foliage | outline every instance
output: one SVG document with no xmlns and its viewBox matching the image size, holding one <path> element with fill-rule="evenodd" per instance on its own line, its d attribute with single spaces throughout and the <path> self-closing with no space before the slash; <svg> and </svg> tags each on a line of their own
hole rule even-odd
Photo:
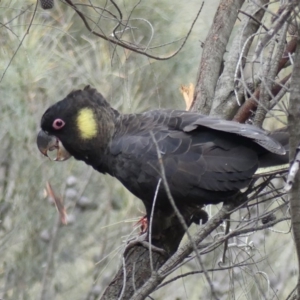
<svg viewBox="0 0 300 300">
<path fill-rule="evenodd" d="M 182 50 L 171 59 L 162 61 L 147 57 L 98 38 L 87 30 L 74 10 L 63 2 L 56 1 L 54 9 L 45 11 L 33 1 L 3 0 L 1 4 L 0 19 L 0 65 L 1 115 L 0 138 L 0 299 L 97 299 L 120 266 L 122 254 L 128 240 L 139 234 L 139 226 L 135 224 L 143 213 L 142 204 L 122 187 L 119 183 L 107 176 L 102 176 L 90 169 L 82 163 L 71 160 L 63 164 L 51 162 L 40 156 L 36 148 L 35 141 L 41 115 L 48 106 L 61 99 L 71 90 L 89 84 L 99 89 L 114 107 L 124 112 L 138 112 L 151 108 L 170 107 L 184 109 L 185 105 L 179 91 L 180 85 L 194 82 L 197 77 L 202 48 L 201 44 L 207 34 L 219 1 L 206 2 L 192 32 Z M 223 255 L 223 247 L 216 247 L 215 251 L 202 255 L 205 267 L 212 280 L 217 296 L 221 299 L 270 299 L 276 295 L 277 299 L 285 299 L 295 285 L 295 263 L 286 198 L 276 194 L 271 184 L 263 196 L 255 200 L 251 206 L 239 210 L 232 216 L 233 224 L 232 232 L 244 225 L 245 233 L 231 238 L 228 247 L 226 260 L 219 262 Z M 179 48 L 183 38 L 188 32 L 201 5 L 196 1 L 156 1 L 145 2 L 120 1 L 119 6 L 122 11 L 124 20 L 128 19 L 132 30 L 125 30 L 121 38 L 128 42 L 146 48 L 151 55 L 162 56 L 172 55 Z M 184 264 L 172 273 L 171 277 L 181 277 L 153 293 L 154 299 L 205 299 L 211 296 L 211 290 L 199 268 L 197 259 L 186 259 Z M 99 10 L 91 10 L 89 1 L 81 1 L 81 9 L 97 29 L 109 36 L 116 27 L 116 20 L 106 15 L 100 18 Z M 61 226 L 51 198 L 45 195 L 46 182 L 50 182 L 56 194 L 62 197 L 67 208 L 69 226 Z M 220 226 L 204 242 L 213 249 L 218 238 L 224 234 L 224 226 Z M 262 226 L 261 219 L 274 214 L 277 220 L 284 220 L 278 224 L 270 222 L 261 231 L 251 230 L 256 226 Z M 112 2 L 97 1 L 97 5 L 106 8 L 116 15 L 118 11 Z M 246 63 L 245 76 L 252 79 L 251 66 Z M 220 207 L 208 207 L 209 216 L 213 216 Z M 269 13 L 262 21 L 270 27 L 271 22 Z M 200 226 L 192 226 L 189 231 L 194 234 Z M 239 21 L 235 24 L 234 33 L 241 27 Z M 276 184 L 282 185 L 282 178 L 275 179 Z M 261 62 L 254 73 L 264 67 Z M 276 11 L 277 6 L 269 6 L 271 11 Z M 252 52 L 259 39 L 254 39 Z M 233 35 L 228 45 L 228 51 L 233 40 Z M 274 127 L 274 122 L 270 122 L 269 127 Z"/>
</svg>

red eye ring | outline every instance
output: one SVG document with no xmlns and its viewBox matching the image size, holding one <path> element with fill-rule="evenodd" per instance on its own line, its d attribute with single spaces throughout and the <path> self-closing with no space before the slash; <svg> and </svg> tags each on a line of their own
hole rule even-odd
<svg viewBox="0 0 300 300">
<path fill-rule="evenodd" d="M 58 118 L 59 119 L 56 119 L 54 120 L 52 125 L 54 129 L 58 130 L 62 128 L 63 126 L 64 128 L 65 122 L 63 120 Z"/>
</svg>

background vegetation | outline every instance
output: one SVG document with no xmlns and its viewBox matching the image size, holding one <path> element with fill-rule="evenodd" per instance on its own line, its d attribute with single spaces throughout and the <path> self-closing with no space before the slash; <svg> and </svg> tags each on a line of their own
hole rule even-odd
<svg viewBox="0 0 300 300">
<path fill-rule="evenodd" d="M 100 39 L 88 32 L 74 11 L 63 2 L 57 1 L 53 10 L 43 10 L 33 1 L 1 0 L 0 5 L 0 183 L 0 298 L 5 300 L 34 299 L 98 299 L 120 265 L 122 254 L 128 240 L 139 233 L 138 219 L 145 213 L 140 201 L 136 199 L 117 182 L 108 176 L 102 176 L 89 168 L 85 164 L 72 159 L 62 164 L 49 161 L 42 157 L 36 148 L 35 141 L 41 116 L 48 106 L 61 99 L 71 90 L 83 87 L 88 84 L 97 88 L 113 106 L 123 112 L 139 112 L 151 108 L 170 108 L 185 109 L 185 103 L 179 90 L 181 85 L 195 82 L 201 55 L 201 46 L 211 24 L 219 2 L 215 0 L 206 1 L 192 32 L 182 50 L 171 59 L 162 61 L 149 58 Z M 212 273 L 211 278 L 220 299 L 285 299 L 296 284 L 295 256 L 289 222 L 284 222 L 274 227 L 235 238 L 230 244 L 229 257 L 237 263 L 249 263 L 234 269 Z M 179 47 L 190 29 L 201 5 L 200 1 L 152 1 L 121 1 L 117 4 L 131 21 L 132 31 L 124 31 L 125 38 L 142 45 L 160 46 L 151 51 L 157 56 L 171 56 Z M 152 296 L 156 299 L 209 299 L 210 289 L 202 273 L 182 278 L 156 291 Z M 68 226 L 61 226 L 52 199 L 45 194 L 46 182 L 51 182 L 54 191 L 64 199 L 68 214 Z M 206 269 L 214 269 L 221 265 L 222 248 L 203 257 Z M 193 260 L 189 260 L 171 276 L 198 270 L 198 265 Z M 112 18 L 102 18 L 101 31 L 112 34 L 116 25 Z M 100 1 L 96 4 L 117 13 L 111 2 Z M 284 206 L 276 212 L 278 218 L 286 216 L 288 208 Z M 276 201 L 266 204 L 267 211 L 278 205 Z M 100 14 L 97 10 L 86 14 L 93 19 Z M 247 213 L 242 210 L 235 216 L 240 220 Z M 207 207 L 210 216 L 218 208 Z M 211 242 L 220 233 L 216 232 L 209 237 Z M 90 1 L 79 2 L 88 5 Z"/>
</svg>

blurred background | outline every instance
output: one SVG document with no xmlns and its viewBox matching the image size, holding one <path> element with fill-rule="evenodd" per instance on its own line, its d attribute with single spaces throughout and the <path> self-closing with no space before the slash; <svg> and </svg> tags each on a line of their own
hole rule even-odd
<svg viewBox="0 0 300 300">
<path fill-rule="evenodd" d="M 48 106 L 65 97 L 71 90 L 81 88 L 88 84 L 98 89 L 115 108 L 125 113 L 139 112 L 152 108 L 170 108 L 185 109 L 185 103 L 179 89 L 182 84 L 195 83 L 201 55 L 201 44 L 205 39 L 219 1 L 214 0 L 206 1 L 192 32 L 182 50 L 171 59 L 163 61 L 151 59 L 116 46 L 94 36 L 87 31 L 79 17 L 64 3 L 57 0 L 52 10 L 44 10 L 34 1 L 1 0 L 0 5 L 0 214 L 0 298 L 5 300 L 30 299 L 97 299 L 120 266 L 122 252 L 128 240 L 139 233 L 138 219 L 145 213 L 142 203 L 123 188 L 120 183 L 108 176 L 100 175 L 84 164 L 73 159 L 63 163 L 54 163 L 41 156 L 36 147 L 35 141 L 41 116 Z M 212 276 L 221 299 L 259 299 L 257 290 L 275 285 L 280 299 L 286 297 L 294 281 L 294 256 L 288 223 L 272 231 L 262 232 L 254 237 L 246 236 L 257 245 L 249 257 L 257 255 L 263 270 L 258 277 L 250 272 L 235 274 L 231 271 L 216 273 Z M 163 57 L 171 55 L 178 49 L 189 30 L 201 5 L 200 1 L 158 1 L 154 0 L 137 3 L 133 1 L 120 1 L 124 19 L 129 18 L 134 34 L 125 31 L 129 39 L 141 45 L 154 47 L 151 54 Z M 204 295 L 210 290 L 202 274 L 183 278 L 155 292 L 153 298 L 158 299 L 206 299 Z M 48 181 L 57 195 L 63 199 L 67 209 L 68 225 L 62 226 L 52 200 L 44 190 Z M 116 25 L 112 18 L 100 18 L 101 29 L 108 35 L 112 34 Z M 218 266 L 221 251 L 205 256 L 205 264 L 209 269 Z M 178 274 L 197 269 L 197 264 L 191 261 L 177 270 Z M 116 9 L 105 1 L 97 1 L 97 5 L 116 13 Z M 100 13 L 89 9 L 86 16 L 96 19 Z M 80 1 L 84 9 L 91 1 Z M 281 242 L 274 248 L 274 240 L 279 237 Z M 233 289 L 237 289 L 235 298 L 231 298 Z M 230 283 L 236 275 L 235 287 Z"/>
</svg>

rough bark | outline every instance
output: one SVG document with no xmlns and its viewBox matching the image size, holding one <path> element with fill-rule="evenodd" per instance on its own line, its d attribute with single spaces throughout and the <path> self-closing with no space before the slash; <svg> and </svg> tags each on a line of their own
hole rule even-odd
<svg viewBox="0 0 300 300">
<path fill-rule="evenodd" d="M 182 238 L 185 232 L 175 213 L 172 217 L 160 216 L 161 219 L 168 218 L 170 226 L 160 232 L 160 237 L 151 239 L 153 246 L 163 249 L 166 253 L 162 253 L 154 249 L 150 253 L 148 248 L 138 243 L 133 244 L 133 246 L 129 245 L 127 251 L 126 249 L 123 260 L 123 264 L 105 291 L 101 299 L 102 300 L 118 299 L 122 294 L 122 299 L 132 299 L 133 294 L 148 280 L 154 275 L 157 271 L 177 249 Z M 189 220 L 192 213 L 191 209 L 188 208 L 180 212 L 187 224 Z M 125 271 L 125 279 L 124 276 L 124 269 Z"/>
<path fill-rule="evenodd" d="M 202 56 L 200 64 L 198 76 L 196 81 L 195 92 L 192 107 L 192 111 L 199 111 L 204 114 L 209 114 L 211 108 L 216 86 L 220 73 L 223 62 L 223 58 L 229 38 L 232 32 L 232 30 L 237 18 L 239 10 L 244 2 L 243 0 L 222 0 L 215 15 L 212 25 L 204 44 Z"/>
<path fill-rule="evenodd" d="M 152 271 L 150 263 L 149 250 L 141 246 L 137 245 L 129 250 L 123 262 L 126 267 L 123 268 L 121 267 L 114 278 L 110 283 L 101 299 L 104 300 L 108 300 L 121 298 L 120 296 L 122 293 L 122 299 L 131 299 L 136 290 L 140 288 L 152 275 Z M 153 267 L 153 271 L 158 269 L 160 266 L 164 264 L 167 259 L 168 258 L 153 250 L 152 255 Z M 124 270 L 126 270 L 126 274 L 124 279 Z"/>
<path fill-rule="evenodd" d="M 245 9 L 248 15 L 254 16 L 252 20 L 249 16 L 242 15 L 242 21 L 236 36 L 233 41 L 226 60 L 222 74 L 219 78 L 213 103 L 210 115 L 215 116 L 220 116 L 225 119 L 232 119 L 238 108 L 238 104 L 235 96 L 231 97 L 234 92 L 234 79 L 237 67 L 241 56 L 246 57 L 250 48 L 252 41 L 249 37 L 256 33 L 260 27 L 260 23 L 265 13 L 265 9 L 259 8 L 268 3 L 268 0 L 262 0 L 257 2 L 259 3 L 250 2 Z M 243 64 L 245 60 L 241 64 L 241 68 Z"/>
</svg>

